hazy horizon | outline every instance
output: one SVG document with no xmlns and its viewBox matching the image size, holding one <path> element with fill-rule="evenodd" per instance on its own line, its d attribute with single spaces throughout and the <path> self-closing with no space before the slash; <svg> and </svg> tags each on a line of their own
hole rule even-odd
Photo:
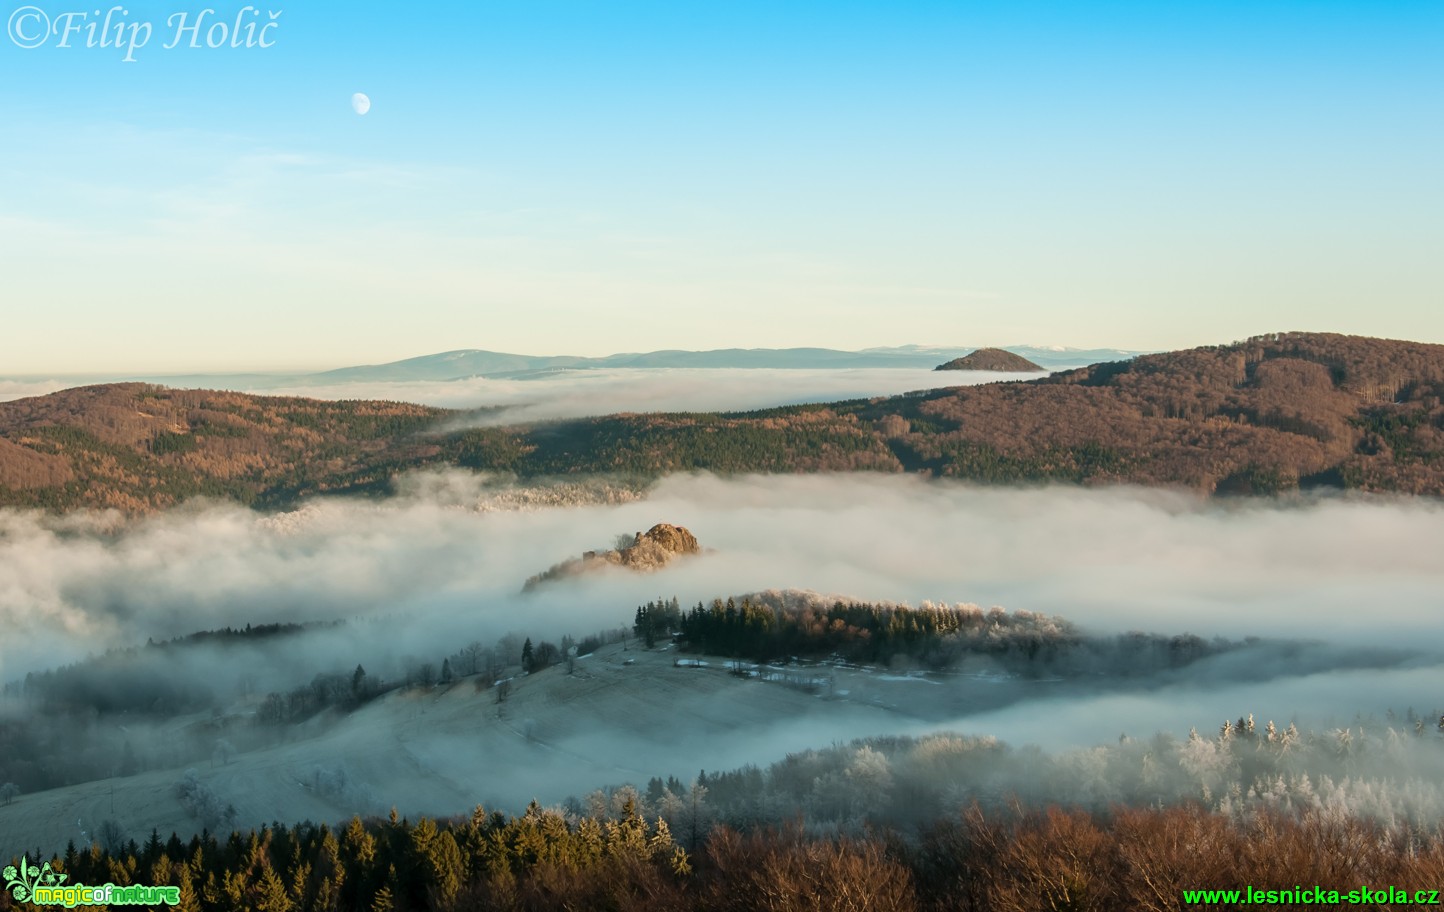
<svg viewBox="0 0 1444 912">
<path fill-rule="evenodd" d="M 666 352 L 705 353 L 719 351 L 752 351 L 825 350 L 857 354 L 911 350 L 922 352 L 965 351 L 992 348 L 1006 350 L 1025 349 L 1058 353 L 1104 351 L 1136 354 L 1158 351 L 1162 349 L 1126 349 L 1110 345 L 1088 346 L 1016 342 L 1010 343 L 965 344 L 908 342 L 899 344 L 846 348 L 807 344 L 776 346 L 758 344 L 711 347 L 706 345 L 661 347 L 653 349 L 601 350 L 589 351 L 566 349 L 515 351 L 503 349 L 466 346 L 420 352 L 407 351 L 375 361 L 349 360 L 341 355 L 329 355 L 326 360 L 268 365 L 265 357 L 230 362 L 183 364 L 162 370 L 141 362 L 111 369 L 89 368 L 81 370 L 0 371 L 0 381 L 34 381 L 52 379 L 107 381 L 128 376 L 161 378 L 224 375 L 252 375 L 268 377 L 301 376 L 357 367 L 375 367 L 463 352 L 489 352 L 533 358 L 571 357 L 582 358 L 605 358 Z M 1219 343 L 1201 340 L 1195 343 L 1200 346 Z"/>
</svg>

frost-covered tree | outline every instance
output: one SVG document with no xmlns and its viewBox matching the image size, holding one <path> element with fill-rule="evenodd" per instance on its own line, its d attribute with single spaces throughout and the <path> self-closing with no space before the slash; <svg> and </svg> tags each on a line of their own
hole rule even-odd
<svg viewBox="0 0 1444 912">
<path fill-rule="evenodd" d="M 485 651 L 481 642 L 473 641 L 463 648 L 462 653 L 464 674 L 475 674 L 480 670 L 482 657 Z"/>
<path fill-rule="evenodd" d="M 219 739 L 216 744 L 213 753 L 213 762 L 218 761 L 223 766 L 228 765 L 234 758 L 236 754 L 236 749 L 227 739 Z"/>
<path fill-rule="evenodd" d="M 853 794 L 856 810 L 865 816 L 876 813 L 887 805 L 893 785 L 893 776 L 890 762 L 884 754 L 865 745 L 856 750 L 844 774 Z"/>
<path fill-rule="evenodd" d="M 710 829 L 715 815 L 707 800 L 709 791 L 698 776 L 684 792 L 674 791 L 671 785 L 680 786 L 680 782 L 673 781 L 664 791 L 656 810 L 667 821 L 674 832 L 682 835 L 687 839 L 689 851 L 695 852 L 697 847 Z"/>
<path fill-rule="evenodd" d="M 119 854 L 124 848 L 127 841 L 126 833 L 118 821 L 110 818 L 101 823 L 97 830 L 97 840 L 103 849 L 112 854 Z"/>
</svg>

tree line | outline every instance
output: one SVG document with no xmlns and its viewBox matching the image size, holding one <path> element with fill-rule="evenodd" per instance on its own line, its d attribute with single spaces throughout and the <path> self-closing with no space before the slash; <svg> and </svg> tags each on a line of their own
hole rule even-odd
<svg viewBox="0 0 1444 912">
<path fill-rule="evenodd" d="M 977 806 L 937 817 L 913 835 L 883 830 L 854 835 L 826 834 L 787 823 L 742 831 L 724 826 L 713 828 L 695 854 L 678 845 L 664 820 L 646 820 L 629 807 L 614 817 L 577 817 L 533 806 L 511 819 L 479 808 L 467 819 L 353 820 L 339 829 L 308 823 L 181 840 L 153 832 L 144 844 L 74 846 L 42 863 L 72 883 L 174 885 L 180 890 L 179 912 L 450 912 L 456 910 L 612 909 L 645 912 L 800 912 L 824 909 L 894 912 L 1068 909 L 1089 912 L 1183 909 L 1184 889 L 1290 888 L 1302 884 L 1346 891 L 1365 885 L 1428 889 L 1444 880 L 1444 842 L 1437 832 L 1395 834 L 1365 820 L 1268 812 L 1240 822 L 1194 804 L 1171 808 L 1117 807 L 1102 813 L 1057 806 L 987 812 Z M 0 910 L 31 908 L 8 893 L 0 895 Z"/>
<path fill-rule="evenodd" d="M 677 598 L 652 600 L 635 609 L 633 633 L 650 648 L 665 638 L 695 652 L 767 662 L 833 657 L 853 663 L 886 664 L 900 661 L 935 670 L 952 668 L 967 657 L 985 657 L 1006 669 L 1034 673 L 1072 671 L 1109 666 L 1112 674 L 1133 675 L 1182 666 L 1241 645 L 1218 639 L 1210 641 L 1188 634 L 1167 636 L 1134 632 L 1111 637 L 1086 636 L 1065 619 L 1022 610 L 1014 612 L 968 604 L 937 604 L 927 601 L 917 606 L 825 599 L 810 593 L 768 591 L 739 597 L 718 598 L 683 611 Z"/>
</svg>

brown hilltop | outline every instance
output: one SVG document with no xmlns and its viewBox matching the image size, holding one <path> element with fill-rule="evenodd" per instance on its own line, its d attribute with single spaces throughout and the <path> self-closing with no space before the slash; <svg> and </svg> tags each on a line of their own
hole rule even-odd
<svg viewBox="0 0 1444 912">
<path fill-rule="evenodd" d="M 1044 372 L 1044 368 L 1021 356 L 1003 349 L 991 348 L 982 348 L 962 357 L 954 359 L 936 367 L 935 371 L 948 371 L 952 370 L 965 371 L 1023 372 Z"/>
<path fill-rule="evenodd" d="M 675 472 L 770 473 L 859 471 L 907 472 L 993 483 L 1051 482 L 1182 486 L 1204 492 L 1271 493 L 1315 486 L 1444 497 L 1444 346 L 1318 333 L 1290 333 L 1091 366 L 1024 382 L 948 388 L 904 396 L 796 406 L 744 413 L 663 413 L 609 416 L 529 426 L 439 432 L 448 411 L 389 402 L 330 402 L 127 384 L 91 387 L 0 404 L 0 505 L 65 509 L 106 506 L 143 514 L 195 496 L 219 497 L 261 506 L 283 506 L 311 493 L 384 490 L 396 472 L 437 463 L 551 479 L 593 474 L 644 480 Z M 658 541 L 645 535 L 616 552 L 644 545 L 637 561 Z"/>
<path fill-rule="evenodd" d="M 281 502 L 306 493 L 357 488 L 387 481 L 392 469 L 437 451 L 417 434 L 433 426 L 447 412 L 419 405 L 367 401 L 335 402 L 202 390 L 176 390 L 137 382 L 75 388 L 43 396 L 0 403 L 0 505 L 115 508 L 131 513 L 150 512 L 195 496 L 224 497 L 247 503 Z"/>
<path fill-rule="evenodd" d="M 1087 482 L 1183 485 L 1211 492 L 1267 492 L 1317 485 L 1444 496 L 1444 346 L 1319 333 L 1282 333 L 1226 345 L 1136 357 L 1128 361 L 1098 364 L 1025 383 L 959 388 L 932 394 L 891 410 L 928 430 L 901 435 L 892 448 L 914 467 L 931 468 L 938 474 L 994 481 L 1066 480 Z"/>
</svg>

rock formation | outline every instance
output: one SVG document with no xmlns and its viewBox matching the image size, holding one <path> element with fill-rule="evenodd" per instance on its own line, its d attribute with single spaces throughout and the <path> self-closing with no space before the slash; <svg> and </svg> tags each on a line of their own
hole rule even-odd
<svg viewBox="0 0 1444 912">
<path fill-rule="evenodd" d="M 587 551 L 579 558 L 569 559 L 527 580 L 524 590 L 529 590 L 546 581 L 572 576 L 609 564 L 622 566 L 638 572 L 648 572 L 661 568 L 678 555 L 696 554 L 701 551 L 698 541 L 688 529 L 667 523 L 658 523 L 645 533 L 636 532 L 631 544 L 607 551 Z"/>
</svg>

